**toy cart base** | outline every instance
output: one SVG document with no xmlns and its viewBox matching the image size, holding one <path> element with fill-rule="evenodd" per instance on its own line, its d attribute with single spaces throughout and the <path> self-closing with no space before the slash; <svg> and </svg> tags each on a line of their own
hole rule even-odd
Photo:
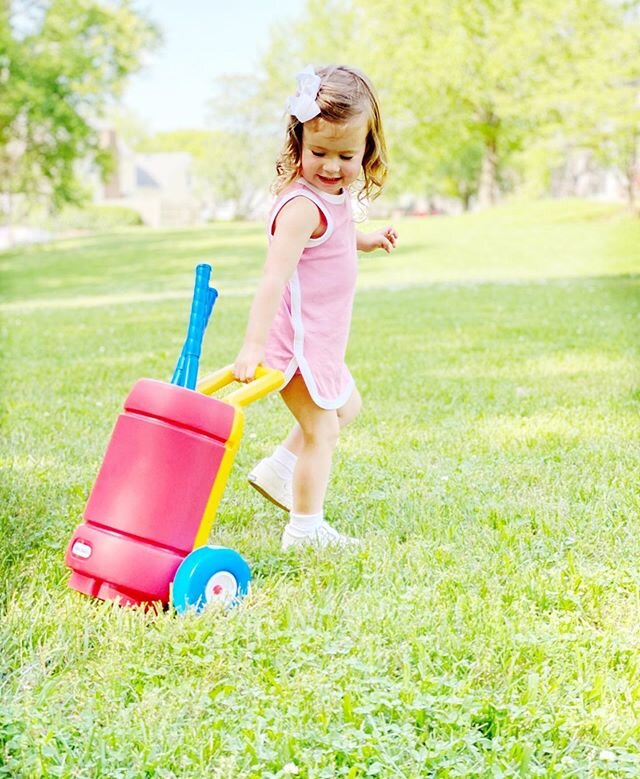
<svg viewBox="0 0 640 779">
<path fill-rule="evenodd" d="M 138 605 L 144 603 L 160 601 L 166 603 L 169 599 L 169 585 L 186 554 L 144 542 L 140 539 L 115 532 L 83 522 L 76 530 L 70 544 L 69 557 L 74 563 L 75 568 L 69 581 L 69 586 L 87 595 L 105 600 L 117 600 L 123 605 Z M 90 565 L 81 571 L 78 559 L 90 552 Z"/>
<path fill-rule="evenodd" d="M 139 592 L 129 591 L 119 588 L 108 582 L 98 580 L 94 578 L 83 576 L 74 572 L 69 579 L 69 586 L 75 590 L 91 597 L 103 600 L 111 600 L 116 602 L 122 606 L 138 606 L 149 603 L 148 597 Z"/>
<path fill-rule="evenodd" d="M 229 365 L 199 382 L 198 391 L 143 378 L 133 386 L 115 426 L 105 456 L 84 512 L 84 522 L 76 528 L 68 546 L 65 562 L 73 571 L 68 585 L 84 594 L 123 605 L 168 604 L 171 599 L 171 585 L 184 560 L 192 561 L 181 570 L 186 583 L 180 608 L 200 607 L 219 596 L 230 601 L 247 593 L 248 568 L 232 550 L 210 549 L 191 559 L 192 553 L 205 545 L 240 441 L 243 424 L 243 407 L 282 386 L 282 373 L 259 367 L 255 380 L 219 400 L 208 396 L 235 380 Z M 209 595 L 197 592 L 202 585 Z"/>
</svg>

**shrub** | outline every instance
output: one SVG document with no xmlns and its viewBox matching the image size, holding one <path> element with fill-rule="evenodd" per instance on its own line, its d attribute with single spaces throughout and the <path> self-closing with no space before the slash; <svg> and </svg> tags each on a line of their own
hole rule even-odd
<svg viewBox="0 0 640 779">
<path fill-rule="evenodd" d="M 119 227 L 138 226 L 143 224 L 142 218 L 136 210 L 125 206 L 92 205 L 81 208 L 66 208 L 56 215 L 47 220 L 47 228 L 54 230 L 83 230 L 99 232 Z"/>
</svg>

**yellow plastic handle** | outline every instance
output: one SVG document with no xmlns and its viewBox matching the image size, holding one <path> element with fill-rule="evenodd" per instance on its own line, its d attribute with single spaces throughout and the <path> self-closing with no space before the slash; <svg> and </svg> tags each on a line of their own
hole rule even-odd
<svg viewBox="0 0 640 779">
<path fill-rule="evenodd" d="M 280 388 L 284 383 L 284 376 L 281 371 L 258 365 L 254 379 L 228 395 L 222 400 L 235 406 L 244 407 Z M 196 390 L 206 395 L 210 395 L 235 381 L 231 366 L 226 366 L 200 380 L 197 385 Z"/>
</svg>

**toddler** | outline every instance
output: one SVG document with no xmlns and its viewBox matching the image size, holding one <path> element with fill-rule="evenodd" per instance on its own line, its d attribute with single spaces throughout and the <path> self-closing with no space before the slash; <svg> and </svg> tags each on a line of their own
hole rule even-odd
<svg viewBox="0 0 640 779">
<path fill-rule="evenodd" d="M 298 93 L 289 99 L 285 144 L 276 165 L 276 200 L 268 224 L 269 245 L 263 273 L 250 313 L 244 342 L 233 366 L 234 376 L 239 381 L 251 381 L 260 362 L 284 372 L 285 384 L 280 394 L 296 421 L 286 439 L 248 475 L 250 483 L 272 502 L 290 513 L 282 538 L 282 549 L 309 543 L 322 547 L 332 544 L 346 545 L 358 543 L 326 522 L 323 510 L 334 448 L 341 428 L 357 417 L 362 401 L 345 361 L 357 272 L 357 251 L 394 250 L 398 235 L 392 226 L 364 234 L 355 229 L 350 195 L 371 199 L 379 194 L 387 173 L 386 151 L 377 95 L 366 75 L 348 66 L 331 66 L 315 70 L 310 66 L 297 76 Z"/>
</svg>

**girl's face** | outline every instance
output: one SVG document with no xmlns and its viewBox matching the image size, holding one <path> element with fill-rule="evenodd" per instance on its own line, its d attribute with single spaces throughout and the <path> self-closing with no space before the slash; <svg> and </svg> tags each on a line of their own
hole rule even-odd
<svg viewBox="0 0 640 779">
<path fill-rule="evenodd" d="M 304 179 L 309 183 L 322 191 L 332 194 L 340 194 L 342 190 L 355 182 L 361 171 L 368 133 L 368 118 L 363 114 L 346 123 L 335 123 L 319 118 L 304 123 L 302 137 L 301 172 Z"/>
</svg>

